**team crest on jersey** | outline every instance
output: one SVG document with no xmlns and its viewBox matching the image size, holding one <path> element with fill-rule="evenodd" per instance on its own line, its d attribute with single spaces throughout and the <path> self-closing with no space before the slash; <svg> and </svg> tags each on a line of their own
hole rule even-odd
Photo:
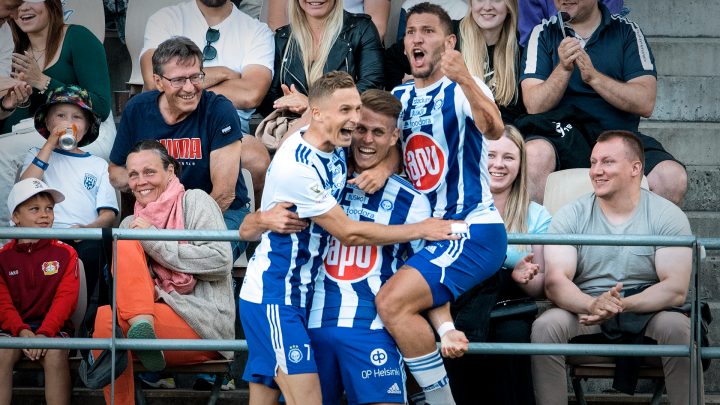
<svg viewBox="0 0 720 405">
<path fill-rule="evenodd" d="M 390 200 L 386 199 L 385 199 L 381 201 L 380 206 L 381 209 L 387 211 L 392 211 L 394 205 L 393 204 Z"/>
<path fill-rule="evenodd" d="M 42 271 L 45 276 L 48 276 L 53 275 L 58 273 L 59 269 L 60 266 L 58 261 L 51 261 L 49 262 L 44 262 L 42 265 Z"/>
<path fill-rule="evenodd" d="M 83 184 L 87 190 L 92 190 L 95 186 L 97 183 L 97 177 L 89 173 L 85 173 Z"/>
<path fill-rule="evenodd" d="M 329 245 L 327 254 L 325 258 L 325 267 L 328 277 L 336 282 L 341 281 L 357 282 L 367 278 L 378 262 L 379 250 L 379 246 L 345 246 L 336 239 L 332 238 Z"/>
<path fill-rule="evenodd" d="M 287 355 L 288 359 L 289 360 L 294 363 L 299 363 L 303 358 L 303 354 L 302 352 L 297 345 L 291 345 Z"/>
<path fill-rule="evenodd" d="M 373 350 L 372 350 L 370 354 L 370 359 L 373 365 L 378 366 L 378 367 L 384 365 L 387 361 L 388 357 L 386 351 L 381 348 L 377 348 Z"/>
<path fill-rule="evenodd" d="M 440 184 L 444 176 L 446 161 L 445 153 L 441 147 L 434 138 L 427 134 L 420 132 L 416 132 L 408 137 L 404 150 L 404 155 L 406 171 L 411 182 L 417 190 L 425 193 L 434 191 Z"/>
</svg>

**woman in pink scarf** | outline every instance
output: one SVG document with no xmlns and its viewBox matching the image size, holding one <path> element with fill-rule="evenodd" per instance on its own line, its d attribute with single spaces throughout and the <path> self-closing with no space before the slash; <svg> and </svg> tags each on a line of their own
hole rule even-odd
<svg viewBox="0 0 720 405">
<path fill-rule="evenodd" d="M 117 303 L 118 323 L 128 338 L 234 339 L 234 308 L 231 284 L 232 257 L 229 242 L 217 241 L 138 241 L 122 240 L 117 243 L 117 269 L 113 270 L 117 285 Z M 185 190 L 177 176 L 181 166 L 168 153 L 164 146 L 156 141 L 142 141 L 133 148 L 127 157 L 128 184 L 136 199 L 134 214 L 124 219 L 120 227 L 135 229 L 193 229 L 226 230 L 220 209 L 212 198 L 202 190 Z M 230 358 L 233 352 L 139 351 L 133 354 L 151 371 L 160 371 L 167 365 L 192 364 L 223 357 Z M 134 393 L 132 363 L 116 380 L 116 404 L 132 404 Z M 112 318 L 110 306 L 99 308 L 96 320 L 94 338 L 111 337 Z M 109 402 L 109 387 L 105 387 L 105 397 Z"/>
</svg>

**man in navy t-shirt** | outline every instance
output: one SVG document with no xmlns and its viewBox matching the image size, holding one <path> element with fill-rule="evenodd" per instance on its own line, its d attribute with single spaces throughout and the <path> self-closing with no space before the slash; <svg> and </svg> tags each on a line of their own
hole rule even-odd
<svg viewBox="0 0 720 405">
<path fill-rule="evenodd" d="M 628 130 L 636 133 L 642 141 L 646 158 L 645 173 L 651 190 L 677 204 L 681 203 L 687 188 L 687 175 L 684 167 L 653 138 L 638 133 L 639 117 L 649 117 L 654 109 L 657 90 L 655 62 L 645 37 L 636 24 L 626 18 L 611 14 L 606 6 L 596 0 L 584 0 L 568 3 L 555 0 L 557 9 L 568 14 L 571 19 L 563 24 L 556 15 L 536 26 L 530 36 L 521 65 L 521 80 L 523 100 L 530 114 L 557 113 L 565 108 L 578 109 L 588 115 L 601 132 L 605 130 Z M 531 196 L 535 201 L 542 202 L 546 178 L 552 171 L 575 167 L 589 167 L 589 153 L 595 141 L 585 133 L 587 140 L 574 138 L 566 133 L 566 123 L 556 122 L 557 130 L 547 134 L 526 133 L 528 166 L 534 169 L 529 171 Z M 585 152 L 579 153 L 577 142 L 588 142 Z"/>
<path fill-rule="evenodd" d="M 248 200 L 247 190 L 240 174 L 240 157 L 242 132 L 238 116 L 232 103 L 225 97 L 203 89 L 202 52 L 193 42 L 184 37 L 174 37 L 160 44 L 153 55 L 153 74 L 157 89 L 133 97 L 125 108 L 110 156 L 109 170 L 111 182 L 115 188 L 123 190 L 127 188 L 127 172 L 124 166 L 129 150 L 139 141 L 146 139 L 156 139 L 165 145 L 171 155 L 178 160 L 182 167 L 179 179 L 187 189 L 202 189 L 212 196 L 221 208 L 228 229 L 237 230 L 248 211 Z M 233 242 L 233 255 L 236 259 L 244 249 L 245 242 Z"/>
</svg>

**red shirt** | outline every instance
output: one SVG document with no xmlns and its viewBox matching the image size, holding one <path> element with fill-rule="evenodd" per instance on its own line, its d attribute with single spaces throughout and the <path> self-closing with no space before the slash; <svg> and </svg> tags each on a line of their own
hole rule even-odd
<svg viewBox="0 0 720 405">
<path fill-rule="evenodd" d="M 30 324 L 41 325 L 34 333 L 54 337 L 67 324 L 77 304 L 79 285 L 79 274 L 77 253 L 72 247 L 60 241 L 43 239 L 33 243 L 18 244 L 15 239 L 0 248 L 0 329 L 10 332 L 13 336 L 17 336 L 22 329 L 30 329 Z"/>
</svg>

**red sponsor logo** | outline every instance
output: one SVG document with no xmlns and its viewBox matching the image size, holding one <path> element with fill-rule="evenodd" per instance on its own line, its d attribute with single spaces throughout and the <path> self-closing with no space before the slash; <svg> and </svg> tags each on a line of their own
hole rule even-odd
<svg viewBox="0 0 720 405">
<path fill-rule="evenodd" d="M 161 139 L 160 141 L 167 150 L 170 155 L 177 159 L 202 159 L 202 155 L 201 138 L 181 138 L 179 139 Z"/>
<path fill-rule="evenodd" d="M 376 264 L 378 259 L 379 247 L 375 246 L 344 246 L 336 238 L 331 238 L 330 244 L 328 250 L 325 260 L 325 266 L 326 272 L 330 278 L 336 281 L 359 281 L 367 277 Z"/>
<path fill-rule="evenodd" d="M 404 150 L 405 166 L 408 176 L 414 187 L 418 190 L 424 192 L 434 191 L 439 185 L 444 176 L 446 161 L 445 155 L 439 144 L 429 135 L 422 133 L 414 133 L 409 137 Z"/>
</svg>

